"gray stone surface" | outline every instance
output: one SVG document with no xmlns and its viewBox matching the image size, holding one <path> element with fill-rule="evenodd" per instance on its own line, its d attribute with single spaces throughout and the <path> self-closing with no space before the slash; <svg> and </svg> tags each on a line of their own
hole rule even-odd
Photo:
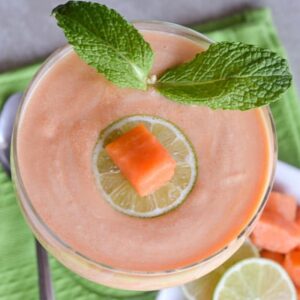
<svg viewBox="0 0 300 300">
<path fill-rule="evenodd" d="M 116 9 L 129 19 L 155 19 L 169 21 L 186 25 L 218 18 L 243 9 L 251 7 L 262 7 L 266 6 L 271 8 L 276 26 L 281 39 L 287 51 L 293 75 L 299 91 L 300 89 L 300 0 L 103 0 L 98 1 Z M 0 0 L 0 72 L 27 64 L 44 58 L 55 49 L 59 46 L 65 43 L 63 35 L 56 25 L 54 20 L 50 15 L 51 9 L 60 3 L 64 3 L 66 1 L 52 0 Z"/>
</svg>

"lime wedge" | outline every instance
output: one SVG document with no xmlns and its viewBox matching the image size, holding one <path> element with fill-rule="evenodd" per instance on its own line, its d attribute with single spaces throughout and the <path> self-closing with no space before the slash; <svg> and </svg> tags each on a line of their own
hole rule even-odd
<svg viewBox="0 0 300 300">
<path fill-rule="evenodd" d="M 123 213 L 131 216 L 142 217 L 155 217 L 166 213 L 184 202 L 188 195 L 191 191 L 197 179 L 197 159 L 193 147 L 186 137 L 179 128 L 170 122 L 156 116 L 142 115 L 136 115 L 123 118 L 113 123 L 104 129 L 101 133 L 93 154 L 93 169 L 99 189 L 103 193 L 104 197 L 114 208 Z M 132 128 L 141 123 L 143 123 L 169 152 L 176 161 L 176 167 L 174 176 L 168 183 L 150 195 L 143 197 L 139 196 L 132 186 L 123 176 L 118 168 L 110 158 L 104 148 L 109 143 Z"/>
<path fill-rule="evenodd" d="M 201 300 L 205 299 L 207 300 L 212 299 L 213 294 L 216 286 L 218 282 L 222 276 L 226 271 L 229 268 L 236 263 L 244 259 L 252 257 L 259 257 L 259 253 L 257 249 L 250 241 L 246 241 L 239 249 L 239 250 L 232 255 L 228 260 L 219 267 L 210 273 L 194 281 L 188 283 L 182 286 L 184 293 L 189 300 Z"/>
<path fill-rule="evenodd" d="M 213 300 L 238 300 L 242 299 L 253 300 L 295 300 L 297 299 L 295 287 L 284 269 L 278 264 L 270 260 L 259 258 L 251 258 L 242 261 L 236 264 L 225 273 L 219 282 L 214 293 Z"/>
</svg>

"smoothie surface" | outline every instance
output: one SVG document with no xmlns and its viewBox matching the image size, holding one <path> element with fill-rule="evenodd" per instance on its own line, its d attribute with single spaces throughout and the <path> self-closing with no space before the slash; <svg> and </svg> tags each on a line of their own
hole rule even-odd
<svg viewBox="0 0 300 300">
<path fill-rule="evenodd" d="M 185 266 L 196 262 L 209 256 L 222 249 L 240 233 L 252 218 L 261 202 L 267 187 L 272 163 L 272 148 L 264 113 L 260 108 L 245 112 L 235 111 L 212 110 L 206 107 L 179 104 L 165 98 L 152 89 L 145 91 L 118 88 L 86 64 L 71 50 L 65 50 L 65 54 L 47 71 L 34 87 L 22 115 L 17 138 L 17 150 L 20 172 L 25 188 L 35 210 L 51 231 L 76 251 L 93 260 L 120 269 L 143 271 L 168 270 Z M 176 209 L 160 217 L 144 219 L 127 216 L 113 209 L 103 198 L 96 184 L 92 169 L 92 154 L 100 132 L 108 125 L 120 118 L 135 114 L 146 114 L 155 115 L 175 123 L 187 136 L 195 148 L 198 159 L 198 179 L 192 192 L 184 203 Z M 152 73 L 158 75 L 166 69 L 191 59 L 203 49 L 192 40 L 167 33 L 144 31 L 143 35 L 150 44 L 155 54 L 155 61 Z"/>
</svg>

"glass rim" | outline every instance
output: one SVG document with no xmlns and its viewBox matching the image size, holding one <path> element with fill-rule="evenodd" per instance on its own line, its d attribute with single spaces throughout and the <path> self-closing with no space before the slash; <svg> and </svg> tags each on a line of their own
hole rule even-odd
<svg viewBox="0 0 300 300">
<path fill-rule="evenodd" d="M 273 159 L 270 162 L 270 168 L 268 181 L 266 181 L 266 189 L 257 210 L 250 220 L 237 236 L 221 249 L 207 257 L 193 263 L 172 269 L 153 271 L 138 271 L 112 267 L 104 263 L 98 262 L 77 251 L 61 239 L 57 234 L 52 231 L 39 215 L 35 209 L 28 195 L 20 173 L 18 158 L 17 139 L 19 126 L 21 122 L 22 113 L 28 101 L 30 94 L 36 85 L 46 72 L 44 72 L 71 49 L 71 45 L 65 45 L 52 53 L 43 63 L 31 81 L 23 95 L 15 120 L 12 138 L 12 147 L 11 155 L 13 180 L 18 197 L 18 201 L 21 207 L 26 220 L 34 234 L 42 244 L 47 243 L 49 239 L 56 242 L 63 248 L 62 252 L 71 251 L 71 254 L 80 260 L 97 267 L 103 268 L 109 271 L 131 275 L 160 275 L 180 272 L 188 270 L 206 263 L 213 259 L 222 253 L 234 242 L 246 234 L 260 214 L 265 205 L 267 199 L 273 185 L 275 173 L 277 157 L 277 145 L 276 132 L 273 118 L 269 107 L 258 108 L 263 111 L 265 121 L 267 122 L 268 132 L 270 136 L 270 151 L 273 155 Z M 140 30 L 160 31 L 185 37 L 199 43 L 201 41 L 208 46 L 215 42 L 204 35 L 192 29 L 174 23 L 152 20 L 134 20 L 133 24 Z M 48 235 L 46 238 L 41 238 L 42 235 L 33 223 L 29 213 L 36 219 L 33 221 L 43 228 Z M 55 248 L 58 246 L 52 244 L 51 246 Z M 54 258 L 57 255 L 53 254 Z"/>
</svg>

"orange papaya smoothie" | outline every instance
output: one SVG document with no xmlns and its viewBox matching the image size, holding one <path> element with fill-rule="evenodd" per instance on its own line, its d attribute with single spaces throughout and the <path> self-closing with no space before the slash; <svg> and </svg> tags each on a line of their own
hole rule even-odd
<svg viewBox="0 0 300 300">
<path fill-rule="evenodd" d="M 43 226 L 69 249 L 92 262 L 112 269 L 139 274 L 161 272 L 182 269 L 205 260 L 233 243 L 254 218 L 262 204 L 271 180 L 275 153 L 270 118 L 266 109 L 255 109 L 244 112 L 238 111 L 212 110 L 206 107 L 180 104 L 165 98 L 152 88 L 145 91 L 118 88 L 80 59 L 70 47 L 66 47 L 50 60 L 32 84 L 22 108 L 16 135 L 17 175 L 21 180 L 32 210 Z M 100 132 L 113 122 L 125 116 L 143 114 L 158 116 L 176 124 L 185 134 L 194 147 L 198 163 L 198 176 L 194 188 L 184 203 L 170 212 L 154 218 L 139 218 L 126 215 L 116 210 L 105 200 L 98 187 L 93 173 L 92 156 Z M 142 34 L 150 44 L 155 54 L 155 60 L 152 74 L 158 75 L 169 68 L 190 60 L 199 52 L 204 50 L 197 37 L 191 38 L 161 30 L 141 30 Z M 92 280 L 115 286 L 131 289 L 149 289 L 181 283 L 208 272 L 227 258 L 236 248 L 196 275 L 179 279 L 153 284 L 133 283 L 124 284 L 114 283 L 114 278 L 106 279 L 92 275 L 94 271 L 78 271 L 69 260 L 66 265 Z M 48 249 L 64 263 L 64 255 L 45 238 L 37 223 L 32 225 L 33 229 Z"/>
</svg>

